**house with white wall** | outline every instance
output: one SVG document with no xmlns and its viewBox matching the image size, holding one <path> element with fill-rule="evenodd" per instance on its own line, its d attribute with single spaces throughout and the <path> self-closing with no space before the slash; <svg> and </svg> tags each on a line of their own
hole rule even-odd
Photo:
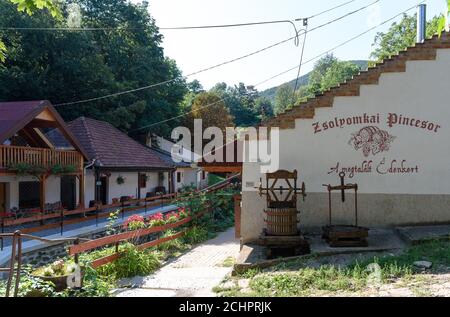
<svg viewBox="0 0 450 317">
<path fill-rule="evenodd" d="M 14 217 L 60 211 L 63 208 L 72 209 L 84 207 L 84 178 L 83 167 L 88 155 L 49 101 L 43 100 L 36 101 L 0 102 L 0 217 Z M 58 132 L 62 140 L 69 146 L 65 149 L 57 149 L 44 133 L 49 129 L 53 129 Z"/>
<path fill-rule="evenodd" d="M 241 232 L 243 242 L 257 239 L 265 225 L 266 198 L 260 196 L 257 189 L 265 173 L 279 170 L 298 171 L 299 181 L 306 184 L 307 198 L 298 201 L 300 227 L 320 227 L 328 224 L 329 203 L 327 189 L 323 184 L 340 184 L 339 173 L 345 172 L 346 182 L 358 184 L 358 222 L 361 226 L 376 227 L 405 225 L 446 223 L 450 222 L 450 170 L 448 161 L 450 156 L 450 107 L 449 94 L 450 72 L 450 33 L 445 33 L 407 49 L 343 83 L 278 115 L 264 124 L 271 130 L 269 142 L 273 151 L 272 158 L 278 158 L 270 164 L 256 160 L 243 162 Z M 333 194 L 331 203 L 340 202 L 333 207 L 333 220 L 339 224 L 354 224 L 354 198 L 350 193 L 344 204 Z M 254 139 L 248 143 L 262 142 Z"/>
<path fill-rule="evenodd" d="M 139 199 L 162 193 L 171 193 L 173 188 L 171 176 L 175 168 L 160 157 L 159 153 L 139 143 L 107 122 L 97 120 L 85 117 L 80 117 L 71 122 L 67 123 L 67 127 L 86 151 L 87 157 L 90 163 L 86 169 L 85 178 L 85 205 L 89 206 L 96 202 L 104 204 L 110 204 L 126 196 Z M 62 143 L 59 134 L 50 132 L 48 137 L 62 148 L 66 148 L 68 144 Z"/>
<path fill-rule="evenodd" d="M 151 142 L 147 145 L 161 154 L 163 159 L 164 159 L 174 166 L 175 170 L 172 176 L 175 191 L 179 191 L 184 186 L 193 186 L 199 189 L 207 186 L 207 172 L 198 166 L 196 162 L 201 158 L 201 156 L 187 148 L 181 147 L 177 144 L 160 136 L 152 135 Z"/>
</svg>

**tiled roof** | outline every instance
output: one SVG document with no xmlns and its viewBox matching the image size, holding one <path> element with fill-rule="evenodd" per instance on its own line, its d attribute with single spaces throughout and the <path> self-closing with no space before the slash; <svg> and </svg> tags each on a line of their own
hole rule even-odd
<svg viewBox="0 0 450 317">
<path fill-rule="evenodd" d="M 161 149 L 152 147 L 151 150 L 153 150 L 156 155 L 157 155 L 164 161 L 168 164 L 175 167 L 183 168 L 187 168 L 191 167 L 191 164 L 182 161 L 180 162 L 175 162 L 172 158 L 171 153 Z"/>
<path fill-rule="evenodd" d="M 14 133 L 17 131 L 12 132 L 16 127 L 21 128 L 30 121 L 39 113 L 44 110 L 45 101 L 38 100 L 38 101 L 9 102 L 1 102 L 0 105 L 0 144 L 4 142 L 7 138 L 11 136 L 11 132 Z"/>
<path fill-rule="evenodd" d="M 425 60 L 436 60 L 436 49 L 446 49 L 450 48 L 450 33 L 443 32 L 440 38 L 436 35 L 428 39 L 421 43 L 409 48 L 390 58 L 386 59 L 365 71 L 362 71 L 351 79 L 316 96 L 298 104 L 292 108 L 268 120 L 262 126 L 275 127 L 282 129 L 286 129 L 295 128 L 295 120 L 303 118 L 309 119 L 314 117 L 315 112 L 315 108 L 324 107 L 332 107 L 334 101 L 334 97 L 343 96 L 359 96 L 361 85 L 367 85 L 378 84 L 379 77 L 382 73 L 397 72 L 406 72 L 406 61 Z"/>
<path fill-rule="evenodd" d="M 140 169 L 169 169 L 173 166 L 164 160 L 153 150 L 139 143 L 107 122 L 84 117 L 80 117 L 71 122 L 67 123 L 68 127 L 82 145 L 87 153 L 90 160 L 95 159 L 97 164 L 102 167 Z M 50 137 L 54 143 L 60 142 L 59 138 Z M 60 143 L 56 146 L 64 146 L 68 144 Z"/>
<path fill-rule="evenodd" d="M 29 124 L 38 115 L 45 110 L 48 110 L 53 116 L 59 126 L 63 131 L 66 137 L 66 142 L 70 142 L 70 146 L 77 149 L 85 158 L 86 156 L 84 150 L 67 128 L 67 127 L 64 121 L 48 100 L 36 100 L 34 101 L 2 102 L 0 102 L 0 144 L 2 144 L 9 138 Z"/>
</svg>

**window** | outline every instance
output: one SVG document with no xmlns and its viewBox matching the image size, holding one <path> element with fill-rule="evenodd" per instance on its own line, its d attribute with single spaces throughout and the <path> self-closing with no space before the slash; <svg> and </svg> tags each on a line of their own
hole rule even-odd
<svg viewBox="0 0 450 317">
<path fill-rule="evenodd" d="M 139 174 L 138 178 L 139 188 L 146 188 L 147 186 L 146 181 L 147 183 L 147 176 L 144 172 L 144 174 Z"/>
<path fill-rule="evenodd" d="M 182 177 L 181 172 L 177 172 L 177 183 L 181 183 L 181 179 Z"/>
<path fill-rule="evenodd" d="M 33 181 L 28 181 L 24 182 L 19 182 L 19 208 L 35 208 L 40 207 L 40 186 L 39 182 Z"/>
</svg>

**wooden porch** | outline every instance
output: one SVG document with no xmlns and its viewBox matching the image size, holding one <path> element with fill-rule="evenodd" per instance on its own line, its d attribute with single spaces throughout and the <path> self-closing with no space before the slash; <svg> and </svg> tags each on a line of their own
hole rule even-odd
<svg viewBox="0 0 450 317">
<path fill-rule="evenodd" d="M 73 150 L 60 150 L 41 148 L 18 146 L 0 145 L 0 176 L 21 175 L 31 175 L 38 179 L 40 184 L 39 189 L 40 202 L 39 211 L 43 215 L 45 210 L 46 182 L 47 178 L 51 175 L 72 175 L 78 177 L 79 189 L 79 199 L 78 206 L 84 209 L 84 176 L 83 169 L 84 157 L 80 152 Z M 8 210 L 1 216 L 9 215 L 12 213 Z"/>
<path fill-rule="evenodd" d="M 0 176 L 2 172 L 14 173 L 14 166 L 21 164 L 26 164 L 32 167 L 38 167 L 48 171 L 50 171 L 54 166 L 59 165 L 63 167 L 74 166 L 74 173 L 81 173 L 83 166 L 83 155 L 76 151 L 57 150 L 42 148 L 16 146 L 0 145 Z"/>
</svg>

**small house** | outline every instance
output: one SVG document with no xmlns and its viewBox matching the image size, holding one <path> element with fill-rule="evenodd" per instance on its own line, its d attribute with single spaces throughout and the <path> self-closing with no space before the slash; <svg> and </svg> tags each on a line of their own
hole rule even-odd
<svg viewBox="0 0 450 317">
<path fill-rule="evenodd" d="M 139 143 L 107 122 L 97 120 L 85 117 L 80 117 L 68 123 L 67 127 L 86 151 L 89 162 L 86 169 L 85 192 L 85 204 L 89 206 L 95 203 L 110 204 L 133 198 L 138 199 L 172 192 L 173 188 L 171 176 L 174 170 L 173 166 L 160 157 L 159 153 Z M 62 141 L 58 132 L 53 130 L 48 136 L 61 148 L 66 148 L 70 145 Z"/>
<path fill-rule="evenodd" d="M 5 217 L 18 217 L 59 211 L 63 208 L 72 209 L 84 207 L 84 175 L 83 171 L 84 163 L 88 156 L 87 153 L 49 101 L 42 101 L 0 102 L 0 216 Z M 47 138 L 46 133 L 50 130 L 57 131 L 66 144 L 70 145 L 70 149 L 59 149 Z"/>
</svg>

